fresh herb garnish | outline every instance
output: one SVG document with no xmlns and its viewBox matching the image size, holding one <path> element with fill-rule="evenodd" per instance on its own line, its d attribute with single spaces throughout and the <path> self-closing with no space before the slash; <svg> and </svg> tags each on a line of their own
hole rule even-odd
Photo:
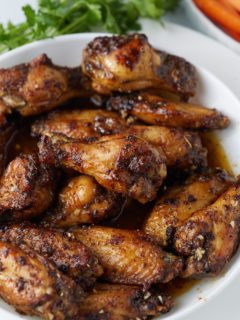
<svg viewBox="0 0 240 320">
<path fill-rule="evenodd" d="M 70 33 L 76 33 L 88 31 L 92 31 L 99 29 L 113 33 L 125 33 L 130 30 L 140 30 L 138 19 L 142 17 L 154 19 L 158 20 L 168 11 L 175 9 L 180 0 L 101 0 L 38 0 L 38 10 L 34 10 L 30 5 L 26 5 L 22 9 L 25 15 L 25 22 L 15 25 L 11 22 L 5 27 L 0 23 L 0 53 L 33 41 Z"/>
</svg>

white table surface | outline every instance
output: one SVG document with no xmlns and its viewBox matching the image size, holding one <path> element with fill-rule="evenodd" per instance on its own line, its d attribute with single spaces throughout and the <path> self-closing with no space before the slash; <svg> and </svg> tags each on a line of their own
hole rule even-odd
<svg viewBox="0 0 240 320">
<path fill-rule="evenodd" d="M 199 309 L 185 318 L 185 320 L 240 320 L 240 270 L 239 272 L 239 278 L 230 284 L 228 288 L 215 298 L 209 302 L 205 306 L 203 301 L 203 306 Z M 7 22 L 9 19 L 16 23 L 22 20 L 23 16 L 20 9 L 23 4 L 30 3 L 35 6 L 38 0 L 0 0 L 0 22 Z M 189 21 L 185 13 L 184 7 L 183 3 L 178 10 L 173 14 L 169 14 L 166 19 L 169 21 L 183 25 L 194 29 L 194 27 Z M 240 89 L 238 95 L 240 99 Z"/>
</svg>

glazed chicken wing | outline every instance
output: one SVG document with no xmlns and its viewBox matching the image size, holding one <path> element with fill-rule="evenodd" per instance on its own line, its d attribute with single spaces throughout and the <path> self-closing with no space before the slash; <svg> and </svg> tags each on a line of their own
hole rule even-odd
<svg viewBox="0 0 240 320">
<path fill-rule="evenodd" d="M 182 58 L 171 55 L 164 52 L 153 49 L 145 35 L 139 34 L 134 34 L 130 35 L 126 35 L 106 37 L 106 36 L 96 38 L 88 44 L 83 53 L 83 60 L 82 64 L 83 72 L 90 77 L 93 82 L 93 88 L 100 93 L 105 94 L 109 94 L 113 91 L 127 92 L 137 90 L 148 88 L 155 88 L 158 90 L 164 90 L 172 92 L 182 97 L 187 98 L 195 94 L 196 81 L 195 70 L 193 66 Z"/>
<path fill-rule="evenodd" d="M 126 95 L 114 96 L 109 99 L 107 106 L 109 110 L 119 111 L 123 116 L 132 115 L 146 123 L 154 125 L 160 125 L 172 127 L 179 127 L 191 129 L 221 129 L 227 127 L 229 124 L 229 119 L 221 113 L 215 109 L 210 109 L 199 105 L 183 103 L 184 102 L 173 102 L 161 97 L 147 93 L 135 94 L 136 93 Z"/>
<path fill-rule="evenodd" d="M 223 268 L 233 255 L 239 243 L 239 235 L 240 227 L 239 223 L 240 219 L 240 179 L 235 183 L 212 204 L 207 207 L 197 211 L 178 229 L 175 235 L 174 244 L 178 253 L 188 257 L 186 269 L 183 274 L 184 277 L 199 277 L 209 275 L 214 275 L 219 274 Z"/>
<path fill-rule="evenodd" d="M 81 305 L 79 315 L 79 320 L 88 320 L 92 319 L 97 320 L 122 320 L 141 319 L 145 319 L 151 316 L 156 316 L 161 313 L 165 313 L 169 311 L 173 304 L 171 297 L 161 292 L 150 291 L 144 292 L 141 287 L 124 285 L 97 284 L 92 291 Z"/>
<path fill-rule="evenodd" d="M 158 147 L 157 149 L 150 145 L 144 140 L 131 135 L 120 135 L 116 135 L 103 137 L 90 144 L 85 144 L 60 135 L 46 136 L 42 138 L 39 144 L 39 151 L 41 161 L 46 163 L 64 166 L 94 177 L 100 185 L 111 191 L 127 195 L 143 203 L 153 200 L 156 196 L 158 190 L 166 176 L 166 170 L 165 157 Z"/>
<path fill-rule="evenodd" d="M 210 172 L 189 178 L 185 183 L 172 187 L 164 194 L 160 197 L 146 221 L 142 230 L 162 246 L 171 246 L 175 231 L 189 219 L 194 212 L 207 206 L 213 202 L 226 190 L 230 183 L 231 179 L 224 171 L 218 169 L 213 172 L 211 170 Z"/>
<path fill-rule="evenodd" d="M 163 149 L 166 156 L 166 162 L 168 167 L 182 168 L 188 170 L 206 166 L 207 162 L 207 151 L 202 145 L 200 137 L 197 133 L 175 128 L 170 128 L 157 126 L 129 125 L 120 116 L 113 112 L 99 109 L 100 110 L 90 110 L 84 111 L 80 110 L 53 112 L 48 115 L 47 118 L 35 122 L 32 127 L 32 134 L 35 136 L 57 133 L 63 134 L 71 138 L 79 139 L 84 142 L 93 140 L 103 135 L 108 135 L 122 132 L 141 137 L 149 143 L 153 145 L 157 148 Z"/>
<path fill-rule="evenodd" d="M 197 132 L 190 131 L 184 130 L 177 128 L 170 128 L 159 126 L 132 125 L 128 128 L 127 132 L 134 135 L 138 136 L 142 138 L 157 148 L 161 148 L 165 154 L 167 167 L 178 169 L 182 169 L 190 171 L 200 167 L 205 167 L 207 164 L 207 149 L 203 147 L 201 140 Z"/>
<path fill-rule="evenodd" d="M 72 178 L 60 193 L 57 206 L 54 212 L 48 215 L 42 222 L 43 224 L 61 228 L 67 228 L 79 224 L 92 223 L 96 223 L 108 218 L 116 217 L 121 213 L 126 199 L 120 195 L 107 190 L 99 185 L 94 178 L 84 175 L 76 177 Z"/>
<path fill-rule="evenodd" d="M 37 121 L 33 124 L 32 129 L 32 133 L 34 136 L 45 135 L 56 133 L 64 134 L 68 137 L 77 139 L 88 142 L 95 138 L 100 137 L 104 135 L 116 134 L 124 131 L 127 125 L 125 121 L 116 113 L 99 109 L 97 110 L 82 110 L 60 111 L 56 111 L 48 114 L 47 118 Z"/>
<path fill-rule="evenodd" d="M 22 245 L 21 248 L 9 243 L 0 241 L 0 295 L 6 302 L 15 307 L 16 310 L 22 314 L 39 316 L 46 320 L 72 320 L 77 314 L 85 294 L 81 288 L 71 279 L 67 277 L 60 272 L 44 257 L 39 255 L 27 247 Z"/>
<path fill-rule="evenodd" d="M 67 235 L 53 229 L 44 228 L 22 223 L 23 224 L 18 224 L 3 226 L 0 230 L 0 241 L 5 241 L 13 243 L 17 245 L 25 244 L 30 248 L 49 259 L 59 270 L 76 279 L 81 286 L 87 286 L 92 285 L 95 281 L 102 273 L 102 269 L 98 262 L 97 258 L 93 255 L 89 249 L 79 241 L 72 239 Z"/>
<path fill-rule="evenodd" d="M 3 113 L 8 113 L 12 110 L 18 111 L 22 116 L 26 116 L 38 114 L 48 111 L 56 107 L 73 98 L 88 95 L 88 80 L 82 75 L 81 68 L 71 68 L 56 66 L 52 62 L 44 53 L 29 63 L 23 64 L 7 69 L 0 69 L 0 106 Z"/>
<path fill-rule="evenodd" d="M 26 154 L 28 155 L 21 155 L 10 162 L 0 180 L 0 220 L 5 221 L 26 220 L 40 215 L 53 203 L 55 187 L 53 170 L 46 165 L 40 164 L 37 155 Z"/>
<path fill-rule="evenodd" d="M 78 228 L 73 230 L 74 237 L 81 241 L 91 249 L 95 253 L 104 269 L 104 278 L 112 283 L 116 283 L 138 285 L 143 285 L 144 287 L 148 287 L 154 283 L 160 282 L 164 283 L 169 281 L 178 276 L 182 269 L 183 264 L 181 258 L 176 257 L 173 255 L 163 251 L 161 248 L 150 242 L 147 236 L 137 231 L 118 229 L 96 226 L 86 228 Z"/>
</svg>

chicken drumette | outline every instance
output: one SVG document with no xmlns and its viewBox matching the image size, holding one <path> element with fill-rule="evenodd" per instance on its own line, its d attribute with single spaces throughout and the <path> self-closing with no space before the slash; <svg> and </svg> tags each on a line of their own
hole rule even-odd
<svg viewBox="0 0 240 320">
<path fill-rule="evenodd" d="M 97 91 L 104 94 L 109 94 L 113 91 L 127 92 L 137 90 L 148 88 L 155 88 L 157 91 L 164 90 L 172 92 L 182 97 L 187 98 L 194 95 L 195 91 L 196 83 L 195 69 L 190 63 L 181 58 L 156 50 L 150 45 L 146 36 L 141 34 L 126 35 L 107 37 L 98 37 L 89 43 L 83 52 L 83 60 L 82 64 L 83 72 L 89 76 L 93 82 L 93 88 Z"/>
<path fill-rule="evenodd" d="M 76 141 L 61 135 L 43 136 L 39 144 L 39 148 L 40 158 L 43 163 L 53 164 L 68 167 L 80 172 L 94 177 L 100 185 L 111 191 L 127 195 L 143 203 L 153 200 L 156 196 L 158 190 L 166 176 L 166 163 L 165 156 L 161 150 L 150 145 L 144 140 L 132 135 L 128 135 L 118 134 L 120 135 L 105 136 L 98 139 L 94 142 L 89 144 Z"/>
<path fill-rule="evenodd" d="M 112 218 L 118 216 L 121 212 L 124 206 L 125 200 L 120 194 L 114 193 L 105 189 L 98 184 L 94 178 L 84 175 L 72 178 L 60 193 L 56 209 L 48 215 L 46 217 L 41 223 L 45 225 L 50 225 L 55 227 L 66 228 L 79 224 L 90 223 L 96 223 L 108 218 Z"/>
<path fill-rule="evenodd" d="M 0 180 L 0 220 L 5 221 L 26 220 L 40 215 L 51 205 L 54 198 L 55 185 L 54 180 L 54 174 L 53 169 L 46 165 L 39 163 L 38 156 L 36 155 L 29 154 L 27 155 L 21 155 L 9 163 Z"/>
<path fill-rule="evenodd" d="M 14 110 L 18 111 L 22 116 L 26 116 L 38 114 L 48 111 L 64 103 L 72 98 L 84 96 L 89 94 L 88 81 L 85 76 L 82 75 L 81 68 L 71 68 L 56 66 L 52 62 L 44 53 L 29 63 L 23 64 L 7 69 L 0 69 L 0 113 L 5 114 L 10 113 Z"/>
</svg>

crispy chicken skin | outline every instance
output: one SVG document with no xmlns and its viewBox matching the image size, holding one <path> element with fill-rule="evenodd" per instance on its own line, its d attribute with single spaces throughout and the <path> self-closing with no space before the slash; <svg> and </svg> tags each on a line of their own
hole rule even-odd
<svg viewBox="0 0 240 320">
<path fill-rule="evenodd" d="M 55 188 L 53 169 L 46 165 L 39 163 L 38 156 L 36 155 L 28 154 L 19 156 L 9 163 L 0 180 L 0 220 L 5 221 L 26 220 L 40 215 L 51 205 L 54 198 Z"/>
<path fill-rule="evenodd" d="M 142 93 L 138 94 L 134 93 L 133 94 L 114 96 L 109 99 L 107 105 L 108 110 L 120 111 L 123 116 L 132 115 L 148 124 L 172 127 L 180 127 L 190 129 L 223 129 L 229 125 L 229 119 L 221 113 L 215 109 L 211 109 L 198 105 L 187 103 L 170 101 L 164 98 L 146 93 Z"/>
<path fill-rule="evenodd" d="M 112 218 L 118 216 L 121 212 L 124 206 L 125 198 L 118 194 L 107 190 L 100 186 L 93 177 L 83 175 L 72 178 L 60 193 L 57 206 L 54 212 L 48 215 L 42 222 L 43 224 L 61 228 L 66 228 L 74 226 L 78 224 L 92 223 L 96 223 L 108 218 Z"/>
<path fill-rule="evenodd" d="M 184 183 L 171 187 L 162 195 L 161 195 L 146 221 L 142 230 L 162 246 L 171 246 L 175 231 L 188 220 L 194 212 L 207 206 L 214 202 L 228 187 L 232 179 L 228 176 L 226 172 L 217 168 L 216 170 L 207 172 L 207 173 L 191 177 Z"/>
<path fill-rule="evenodd" d="M 138 285 L 149 287 L 151 284 L 160 282 L 165 283 L 178 276 L 181 271 L 183 266 L 182 259 L 163 251 L 162 249 L 154 244 L 142 233 L 138 231 L 118 229 L 97 226 L 86 228 L 77 228 L 72 231 L 75 238 L 81 241 L 91 249 L 93 253 L 95 253 L 104 269 L 104 278 L 111 283 Z"/>
<path fill-rule="evenodd" d="M 39 227 L 30 224 L 22 223 L 23 224 L 6 225 L 0 228 L 0 241 L 5 241 L 13 243 L 17 245 L 25 244 L 30 248 L 49 259 L 59 270 L 71 277 L 75 278 L 81 286 L 89 286 L 93 284 L 97 278 L 103 273 L 102 268 L 99 264 L 97 259 L 86 246 L 79 241 L 72 239 L 68 235 L 56 230 L 47 228 Z"/>
<path fill-rule="evenodd" d="M 81 68 L 67 68 L 54 65 L 51 60 L 44 54 L 34 59 L 29 63 L 23 64 L 7 69 L 0 69 L 0 108 L 3 113 L 11 112 L 11 110 L 17 110 L 22 116 L 26 116 L 38 114 L 48 111 L 75 97 L 80 97 L 88 94 L 88 80 L 82 75 Z"/>
<path fill-rule="evenodd" d="M 161 313 L 165 313 L 169 311 L 173 304 L 171 297 L 163 293 L 151 291 L 144 292 L 141 287 L 133 286 L 101 283 L 96 285 L 93 290 L 88 296 L 80 307 L 79 320 L 121 320 L 144 319 L 150 316 L 155 316 Z"/>
<path fill-rule="evenodd" d="M 83 52 L 83 58 L 82 67 L 85 74 L 90 77 L 93 83 L 93 88 L 100 93 L 105 94 L 109 94 L 114 91 L 126 92 L 148 88 L 155 88 L 159 90 L 163 89 L 174 93 L 185 98 L 195 95 L 196 79 L 195 68 L 189 63 L 182 58 L 171 55 L 164 52 L 153 49 L 145 35 L 139 34 L 133 34 L 131 35 L 126 35 L 107 37 L 98 37 L 89 43 Z"/>
<path fill-rule="evenodd" d="M 190 171 L 198 168 L 207 166 L 207 149 L 203 147 L 201 140 L 197 132 L 190 131 L 184 130 L 180 128 L 171 128 L 159 126 L 132 125 L 128 129 L 128 133 L 138 136 L 142 138 L 157 148 L 161 148 L 165 154 L 167 167 L 178 169 L 182 169 Z"/>
<path fill-rule="evenodd" d="M 51 112 L 45 119 L 39 120 L 34 123 L 32 127 L 32 132 L 33 136 L 46 135 L 53 133 L 58 133 L 66 135 L 68 137 L 77 139 L 88 142 L 92 139 L 100 137 L 104 135 L 108 135 L 115 134 L 119 133 L 125 130 L 127 123 L 116 113 L 100 109 L 96 110 L 80 110 L 76 110 L 60 111 Z"/>
<path fill-rule="evenodd" d="M 238 181 L 230 186 L 228 190 L 224 193 L 212 204 L 195 212 L 176 232 L 174 240 L 174 246 L 178 253 L 187 257 L 188 257 L 186 270 L 183 273 L 182 277 L 200 277 L 208 275 L 216 275 L 220 273 L 223 268 L 233 255 L 239 243 L 240 215 L 240 181 L 238 177 Z"/>
<path fill-rule="evenodd" d="M 60 272 L 44 257 L 39 255 L 28 247 L 21 245 L 21 248 L 9 243 L 0 241 L 0 295 L 6 302 L 15 307 L 16 310 L 22 314 L 39 316 L 46 320 L 72 320 L 77 314 L 85 294 L 81 288 L 71 279 L 67 277 Z"/>
<path fill-rule="evenodd" d="M 105 136 L 90 144 L 83 143 L 60 135 L 43 136 L 38 144 L 41 162 L 45 163 L 64 166 L 94 177 L 98 183 L 110 191 L 125 194 L 143 203 L 153 200 L 156 196 L 158 190 L 166 176 L 166 164 L 165 155 L 161 151 L 148 144 L 146 141 L 135 136 L 119 134 L 120 135 Z"/>
<path fill-rule="evenodd" d="M 47 118 L 35 122 L 32 127 L 32 134 L 35 136 L 57 133 L 63 134 L 71 138 L 78 139 L 82 141 L 90 141 L 103 135 L 109 135 L 122 132 L 141 137 L 149 143 L 153 145 L 157 148 L 159 147 L 165 152 L 167 166 L 171 167 L 187 169 L 194 169 L 200 167 L 205 167 L 207 164 L 207 150 L 202 145 L 199 135 L 195 132 L 183 130 L 184 129 L 155 126 L 133 125 L 129 126 L 125 120 L 115 113 L 109 111 L 98 109 L 100 110 L 88 110 L 86 111 L 80 110 L 53 112 L 48 115 Z"/>
</svg>

